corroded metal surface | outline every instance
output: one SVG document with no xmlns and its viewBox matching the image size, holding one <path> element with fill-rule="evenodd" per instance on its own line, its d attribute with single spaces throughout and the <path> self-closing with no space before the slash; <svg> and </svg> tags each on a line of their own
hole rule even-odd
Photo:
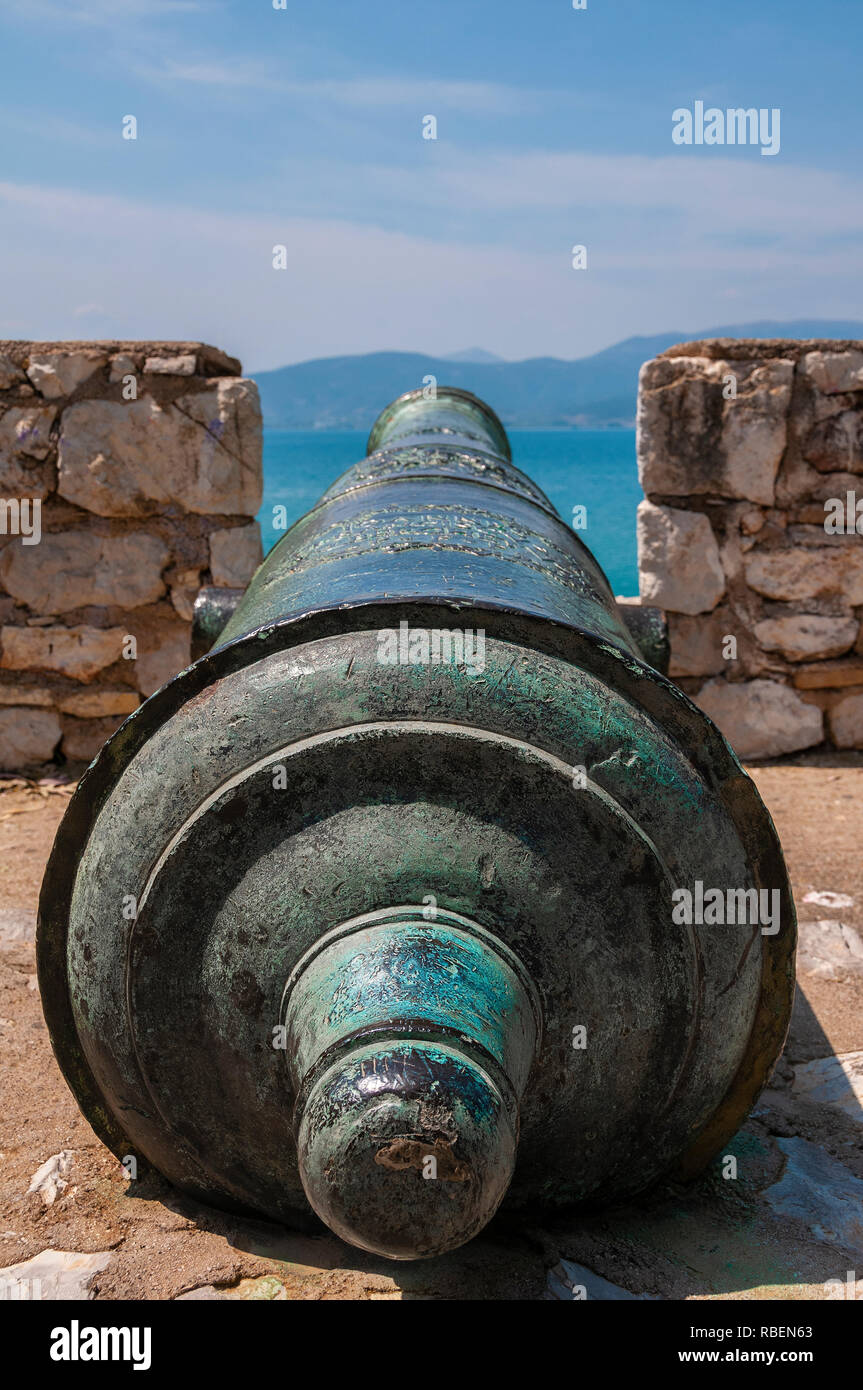
<svg viewBox="0 0 863 1390">
<path fill-rule="evenodd" d="M 662 610 L 648 605 L 620 604 L 618 610 L 622 619 L 645 661 L 662 674 L 667 674 L 670 662 L 670 643 L 667 617 Z"/>
<path fill-rule="evenodd" d="M 678 689 L 647 665 L 591 555 L 508 460 L 498 422 L 470 397 L 424 403 L 417 392 L 372 433 L 381 450 L 347 473 L 270 553 L 213 649 L 127 719 L 81 782 L 58 835 L 40 900 L 39 979 L 57 1058 L 93 1127 L 120 1156 L 132 1152 L 202 1199 L 304 1226 L 320 1216 L 349 1240 L 399 1259 L 432 1254 L 466 1240 L 504 1203 L 598 1203 L 630 1195 L 670 1170 L 696 1172 L 735 1132 L 765 1081 L 785 1038 L 793 986 L 794 910 L 771 819 L 721 735 Z M 717 890 L 775 890 L 781 911 L 776 932 L 748 922 L 678 921 L 674 894 L 699 882 Z M 457 659 L 432 659 L 429 633 L 474 634 Z"/>
<path fill-rule="evenodd" d="M 243 596 L 243 590 L 214 586 L 206 586 L 199 591 L 194 604 L 191 640 L 191 657 L 194 662 L 206 654 L 215 643 L 223 631 Z"/>
</svg>

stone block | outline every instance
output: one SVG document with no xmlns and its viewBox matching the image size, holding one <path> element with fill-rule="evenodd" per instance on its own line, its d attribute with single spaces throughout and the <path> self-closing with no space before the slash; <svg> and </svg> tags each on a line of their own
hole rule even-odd
<svg viewBox="0 0 863 1390">
<path fill-rule="evenodd" d="M 863 548 L 853 543 L 849 545 L 800 547 L 792 549 L 751 552 L 745 559 L 745 575 L 748 585 L 767 598 L 778 600 L 803 601 L 813 598 L 835 596 L 841 598 L 847 606 L 863 603 Z"/>
<path fill-rule="evenodd" d="M 62 750 L 65 756 L 72 761 L 89 763 L 93 761 L 107 740 L 115 731 L 123 721 L 122 717 L 85 719 L 67 718 L 63 720 L 63 735 Z"/>
<path fill-rule="evenodd" d="M 707 676 L 727 671 L 730 662 L 723 657 L 723 639 L 730 633 L 734 633 L 734 618 L 726 607 L 707 615 L 688 616 L 675 613 L 669 614 L 670 663 L 668 674 L 672 677 Z"/>
<path fill-rule="evenodd" d="M 213 585 L 231 588 L 245 588 L 262 561 L 263 555 L 259 524 L 255 522 L 250 525 L 211 532 L 209 537 L 210 565 Z"/>
<path fill-rule="evenodd" d="M 25 375 L 6 355 L 0 355 L 0 390 L 7 390 L 25 381 Z"/>
<path fill-rule="evenodd" d="M 51 689 L 43 686 L 6 685 L 0 684 L 0 706 L 20 706 L 53 707 L 56 703 L 54 693 Z"/>
<path fill-rule="evenodd" d="M 55 711 L 30 707 L 0 707 L 0 769 L 5 771 L 22 769 L 50 761 L 61 736 L 60 723 Z"/>
<path fill-rule="evenodd" d="M 641 601 L 678 613 L 693 614 L 712 611 L 725 593 L 725 579 L 717 543 L 708 518 L 700 513 L 655 505 L 646 500 L 639 505 L 637 529 Z"/>
<path fill-rule="evenodd" d="M 44 500 L 54 487 L 54 465 L 42 461 L 50 450 L 50 431 L 56 412 L 53 406 L 10 407 L 0 417 L 0 497 L 8 499 L 25 497 Z"/>
<path fill-rule="evenodd" d="M 38 1288 L 40 1301 L 86 1301 L 91 1298 L 90 1285 L 97 1274 L 105 1270 L 113 1257 L 111 1251 L 100 1253 L 84 1253 L 47 1249 L 28 1260 L 0 1270 L 0 1282 L 10 1300 L 31 1299 L 33 1288 Z"/>
<path fill-rule="evenodd" d="M 124 633 L 122 628 L 100 629 L 82 625 L 71 627 L 3 627 L 0 633 L 1 648 L 0 667 L 9 670 L 42 670 L 53 671 L 83 682 L 89 681 L 101 670 L 122 657 Z"/>
<path fill-rule="evenodd" d="M 845 659 L 825 661 L 800 667 L 794 673 L 793 680 L 796 687 L 808 690 L 863 685 L 863 659 L 852 656 Z"/>
<path fill-rule="evenodd" d="M 102 352 L 88 351 L 65 351 L 31 354 L 27 368 L 27 375 L 38 392 L 47 399 L 61 399 L 70 395 L 106 362 L 106 357 Z"/>
<path fill-rule="evenodd" d="M 823 741 L 823 714 L 819 708 L 806 702 L 787 685 L 764 679 L 735 683 L 714 679 L 702 687 L 694 701 L 715 722 L 740 759 L 773 757 L 814 746 Z"/>
<path fill-rule="evenodd" d="M 136 376 L 139 369 L 134 358 L 127 354 L 121 353 L 112 357 L 109 375 L 109 382 L 114 383 L 122 381 L 124 377 L 131 375 Z"/>
<path fill-rule="evenodd" d="M 38 546 L 7 546 L 0 555 L 0 582 L 11 595 L 37 613 L 58 613 L 89 605 L 115 606 L 133 608 L 154 602 L 166 591 L 161 572 L 169 560 L 168 547 L 157 537 L 141 532 L 129 532 L 121 536 L 103 537 L 89 531 L 67 531 L 44 535 Z"/>
<path fill-rule="evenodd" d="M 823 979 L 843 981 L 863 976 L 863 942 L 857 932 L 848 924 L 834 919 L 823 919 L 815 921 L 800 921 L 798 928 L 798 943 L 797 966 L 798 973 L 814 975 Z"/>
<path fill-rule="evenodd" d="M 7 407 L 0 418 L 0 469 L 6 465 L 7 461 L 23 456 L 40 460 L 46 457 L 51 447 L 50 433 L 57 413 L 55 406 L 33 405 Z"/>
<path fill-rule="evenodd" d="M 802 446 L 803 457 L 821 473 L 846 472 L 853 474 L 863 474 L 863 414 L 857 411 L 844 411 L 838 415 L 816 423 L 809 432 Z"/>
<path fill-rule="evenodd" d="M 58 492 L 70 501 L 102 516 L 143 516 L 174 504 L 194 513 L 214 515 L 254 515 L 260 504 L 262 481 L 260 408 L 255 384 L 241 379 L 220 380 L 214 389 L 181 398 L 173 405 L 163 406 L 148 395 L 131 402 L 85 401 L 68 408 L 63 417 L 58 456 Z"/>
<path fill-rule="evenodd" d="M 187 624 L 166 624 L 139 642 L 137 659 L 134 664 L 138 688 L 145 696 L 149 696 L 188 666 L 191 660 L 190 649 L 191 631 Z"/>
<path fill-rule="evenodd" d="M 859 1125 L 863 1122 L 863 1051 L 856 1051 L 825 1058 L 820 1058 L 796 1067 L 794 1073 L 793 1090 L 794 1094 L 811 1103 L 829 1105 Z"/>
<path fill-rule="evenodd" d="M 851 650 L 857 635 L 858 624 L 853 615 L 842 617 L 803 614 L 766 619 L 756 624 L 753 630 L 757 641 L 765 650 L 778 652 L 789 661 L 803 661 L 832 658 Z"/>
<path fill-rule="evenodd" d="M 186 622 L 192 622 L 194 615 L 194 604 L 201 587 L 200 569 L 190 569 L 177 572 L 170 580 L 170 595 L 172 604 L 179 617 Z"/>
<path fill-rule="evenodd" d="M 709 494 L 773 505 L 776 474 L 787 443 L 787 424 L 794 368 L 792 362 L 780 358 L 758 363 L 713 361 L 706 358 L 660 358 L 645 364 L 641 371 L 637 425 L 638 472 L 646 495 L 681 496 Z M 726 398 L 723 385 L 733 376 L 736 383 L 736 396 Z"/>
<path fill-rule="evenodd" d="M 134 711 L 140 703 L 140 697 L 136 692 L 126 689 L 108 689 L 82 692 L 57 696 L 57 705 L 61 712 L 83 719 L 90 719 L 126 715 Z"/>
<path fill-rule="evenodd" d="M 254 516 L 260 508 L 262 493 L 262 420 L 257 385 L 249 379 L 228 377 L 214 380 L 211 390 L 181 397 L 175 406 L 206 429 L 200 464 L 201 506 L 188 508 L 211 514 L 237 514 Z M 217 480 L 226 472 L 231 480 L 232 506 L 209 506 L 209 473 Z"/>
<path fill-rule="evenodd" d="M 848 748 L 863 749 L 863 693 L 854 693 L 841 698 L 829 709 L 828 720 L 831 738 L 837 748 Z"/>
<path fill-rule="evenodd" d="M 804 355 L 801 362 L 801 370 L 818 390 L 828 395 L 858 391 L 863 391 L 863 352 L 855 350 L 841 352 L 815 351 Z"/>
<path fill-rule="evenodd" d="M 150 374 L 190 376 L 194 375 L 196 371 L 196 357 L 192 354 L 181 354 L 172 356 L 151 356 L 146 358 L 144 365 L 144 372 Z"/>
</svg>

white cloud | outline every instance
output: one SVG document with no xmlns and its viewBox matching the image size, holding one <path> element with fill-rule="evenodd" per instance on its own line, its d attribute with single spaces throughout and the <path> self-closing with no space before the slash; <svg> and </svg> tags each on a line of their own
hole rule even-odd
<svg viewBox="0 0 863 1390">
<path fill-rule="evenodd" d="M 419 77 L 408 79 L 379 76 L 356 79 L 295 79 L 285 76 L 283 71 L 265 63 L 245 60 L 226 62 L 215 59 L 202 58 L 197 60 L 166 59 L 161 66 L 147 65 L 138 67 L 138 74 L 154 81 L 181 82 L 228 88 L 240 87 L 275 90 L 298 100 L 372 109 L 406 106 L 415 108 L 417 103 L 475 113 L 502 114 L 533 107 L 540 108 L 553 94 L 499 83 L 479 81 L 458 81 Z M 571 99 L 570 94 L 560 93 L 562 99 Z"/>
<path fill-rule="evenodd" d="M 209 0 L 135 0 L 130 4 L 118 3 L 118 0 L 0 0 L 0 13 L 8 15 L 11 19 L 26 23 L 46 19 L 56 22 L 127 30 L 132 26 L 149 20 L 200 12 L 211 6 Z"/>
<path fill-rule="evenodd" d="M 0 111 L 0 129 L 25 137 L 29 140 L 92 147 L 116 147 L 118 139 L 116 120 L 112 126 L 88 126 L 62 116 L 54 116 L 40 108 L 26 111 L 7 108 Z"/>
<path fill-rule="evenodd" d="M 454 204 L 471 212 L 535 214 L 571 209 L 579 215 L 598 209 L 611 219 L 619 213 L 659 212 L 666 222 L 665 240 L 673 244 L 682 221 L 697 227 L 698 238 L 736 232 L 749 236 L 757 232 L 791 238 L 816 233 L 835 235 L 863 231 L 863 178 L 786 163 L 769 165 L 754 152 L 734 159 L 710 151 L 663 156 L 530 152 L 479 154 L 447 153 L 445 158 L 395 169 L 378 166 L 345 166 L 336 173 L 341 185 L 353 175 L 373 195 L 398 193 L 418 206 Z M 631 238 L 632 227 L 620 227 Z"/>
<path fill-rule="evenodd" d="M 0 307 L 0 337 L 80 337 L 80 309 L 91 311 L 93 335 L 210 340 L 259 368 L 316 356 L 393 348 L 446 352 L 457 342 L 476 342 L 511 359 L 542 354 L 577 357 L 633 333 L 702 329 L 728 320 L 730 303 L 736 319 L 853 316 L 857 254 L 852 244 L 813 257 L 789 241 L 777 250 L 715 244 L 708 218 L 701 227 L 694 216 L 673 235 L 650 239 L 639 231 L 638 200 L 650 186 L 646 178 L 633 182 L 634 203 L 628 234 L 591 247 L 587 272 L 571 270 L 568 243 L 520 250 L 510 245 L 471 244 L 332 219 L 223 213 L 9 182 L 0 183 L 0 259 L 15 266 Z M 288 270 L 272 270 L 272 246 L 280 242 L 288 247 Z M 772 212 L 784 226 L 792 209 L 779 201 Z M 797 203 L 808 196 L 805 184 L 797 187 Z M 719 205 L 723 193 L 718 186 L 710 196 Z"/>
<path fill-rule="evenodd" d="M 285 83 L 271 73 L 263 63 L 238 60 L 230 63 L 224 63 L 217 60 L 199 61 L 180 61 L 169 59 L 161 66 L 139 66 L 136 70 L 138 74 L 152 80 L 169 82 L 173 81 L 219 87 L 264 89 L 285 91 Z"/>
</svg>

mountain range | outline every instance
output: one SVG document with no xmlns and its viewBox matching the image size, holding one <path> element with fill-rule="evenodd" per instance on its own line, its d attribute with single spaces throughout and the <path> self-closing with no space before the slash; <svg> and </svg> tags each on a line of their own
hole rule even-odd
<svg viewBox="0 0 863 1390">
<path fill-rule="evenodd" d="M 651 336 L 630 337 L 595 354 L 574 360 L 544 357 L 508 362 L 479 347 L 441 357 L 398 351 L 321 358 L 253 374 L 260 390 L 265 427 L 288 429 L 368 429 L 383 406 L 403 392 L 421 386 L 425 377 L 433 375 L 438 385 L 465 387 L 489 403 L 509 427 L 616 428 L 634 426 L 638 371 L 643 362 L 678 342 L 717 337 L 863 338 L 863 322 L 812 319 L 787 322 L 764 321 L 691 332 L 667 332 Z"/>
</svg>

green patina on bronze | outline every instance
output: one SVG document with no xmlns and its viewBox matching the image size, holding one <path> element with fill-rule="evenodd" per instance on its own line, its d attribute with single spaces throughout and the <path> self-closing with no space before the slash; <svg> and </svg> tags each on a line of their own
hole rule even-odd
<svg viewBox="0 0 863 1390">
<path fill-rule="evenodd" d="M 697 1172 L 740 1127 L 783 1044 L 793 990 L 794 912 L 777 838 L 753 785 L 712 723 L 644 658 L 663 651 L 662 623 L 618 609 L 600 567 L 539 491 L 512 463 L 501 423 L 468 393 L 439 389 L 436 401 L 415 392 L 388 407 L 372 432 L 369 456 L 346 473 L 268 555 L 241 602 L 202 599 L 212 650 L 146 702 L 115 734 L 82 780 L 60 829 L 42 890 L 38 939 L 40 984 L 57 1059 L 92 1126 L 119 1156 L 133 1152 L 202 1200 L 312 1228 L 318 1216 L 353 1243 L 402 1260 L 458 1246 L 505 1205 L 599 1203 L 631 1195 L 670 1171 Z M 698 880 L 710 887 L 778 890 L 781 930 L 767 937 L 757 924 L 675 925 L 671 893 Z"/>
</svg>

